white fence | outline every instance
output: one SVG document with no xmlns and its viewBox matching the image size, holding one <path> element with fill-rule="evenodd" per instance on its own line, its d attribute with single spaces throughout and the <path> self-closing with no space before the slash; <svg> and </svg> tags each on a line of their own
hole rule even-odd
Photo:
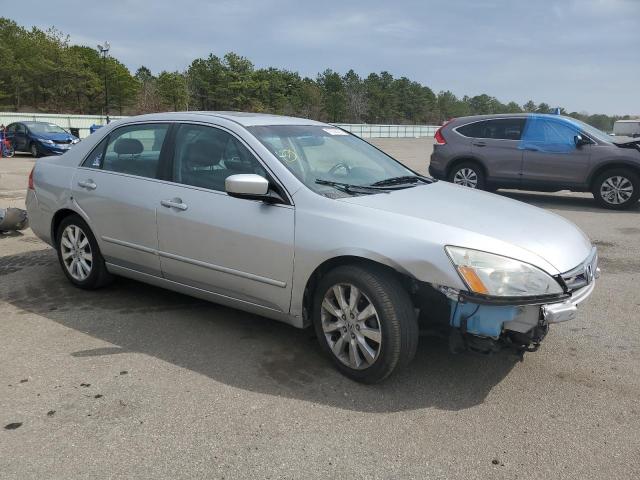
<svg viewBox="0 0 640 480">
<path fill-rule="evenodd" d="M 410 138 L 433 137 L 439 126 L 433 125 L 389 125 L 367 124 L 334 124 L 363 138 Z"/>
<path fill-rule="evenodd" d="M 30 113 L 0 112 L 0 124 L 6 125 L 19 121 L 38 121 L 54 123 L 68 130 L 78 128 L 80 137 L 83 138 L 89 135 L 89 129 L 91 125 L 105 125 L 105 117 L 96 115 L 77 115 Z M 410 138 L 433 137 L 439 127 L 434 125 L 388 125 L 366 124 L 345 124 L 341 123 L 336 125 L 363 138 Z M 124 118 L 120 116 L 109 116 L 113 120 Z"/>
</svg>

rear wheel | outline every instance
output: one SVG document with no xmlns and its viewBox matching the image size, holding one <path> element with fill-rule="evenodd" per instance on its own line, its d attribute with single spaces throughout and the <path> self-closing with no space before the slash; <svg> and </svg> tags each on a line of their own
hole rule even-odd
<svg viewBox="0 0 640 480">
<path fill-rule="evenodd" d="M 58 228 L 56 237 L 57 241 L 57 250 L 59 261 L 65 274 L 71 283 L 78 287 L 85 289 L 97 289 L 111 282 L 112 277 L 108 272 L 96 241 L 90 229 L 84 220 L 76 215 L 70 215 L 62 220 Z"/>
<path fill-rule="evenodd" d="M 407 365 L 415 355 L 418 339 L 418 324 L 412 303 L 407 293 L 394 276 L 382 269 L 350 265 L 336 268 L 322 278 L 316 290 L 314 301 L 314 327 L 322 348 L 332 359 L 338 370 L 354 380 L 365 383 L 375 383 L 383 380 L 398 368 Z"/>
<path fill-rule="evenodd" d="M 484 172 L 478 164 L 474 162 L 464 162 L 457 165 L 450 171 L 448 179 L 451 183 L 476 189 L 484 190 L 486 187 L 486 181 Z"/>
<path fill-rule="evenodd" d="M 640 197 L 640 178 L 633 171 L 622 168 L 608 170 L 599 175 L 594 182 L 592 192 L 597 203 L 604 208 L 621 210 L 628 208 L 637 202 Z"/>
</svg>

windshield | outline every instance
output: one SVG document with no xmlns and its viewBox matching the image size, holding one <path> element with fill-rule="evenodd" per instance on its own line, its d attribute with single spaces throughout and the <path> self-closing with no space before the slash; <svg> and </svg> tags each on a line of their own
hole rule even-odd
<svg viewBox="0 0 640 480">
<path fill-rule="evenodd" d="M 58 133 L 68 133 L 63 129 L 55 124 L 49 123 L 28 123 L 26 124 L 31 132 L 37 135 L 44 135 Z"/>
<path fill-rule="evenodd" d="M 335 191 L 337 187 L 326 184 L 332 182 L 364 187 L 395 177 L 415 177 L 416 174 L 392 158 L 361 139 L 335 127 L 325 126 L 279 125 L 275 126 L 258 126 L 248 127 L 249 131 L 268 149 L 299 179 L 312 190 L 325 195 Z"/>
<path fill-rule="evenodd" d="M 610 143 L 612 141 L 610 136 L 604 132 L 594 127 L 579 120 L 575 119 L 569 119 L 570 122 L 575 124 L 579 129 L 583 131 L 590 136 L 596 139 L 596 140 Z"/>
</svg>

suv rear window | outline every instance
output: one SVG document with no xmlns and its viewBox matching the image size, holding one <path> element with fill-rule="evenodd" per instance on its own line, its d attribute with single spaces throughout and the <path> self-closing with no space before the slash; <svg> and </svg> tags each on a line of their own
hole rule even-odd
<svg viewBox="0 0 640 480">
<path fill-rule="evenodd" d="M 525 122 L 525 118 L 510 118 L 504 119 L 487 120 L 468 124 L 457 128 L 457 132 L 467 137 L 474 138 L 496 139 L 507 140 L 520 140 L 524 129 Z"/>
</svg>

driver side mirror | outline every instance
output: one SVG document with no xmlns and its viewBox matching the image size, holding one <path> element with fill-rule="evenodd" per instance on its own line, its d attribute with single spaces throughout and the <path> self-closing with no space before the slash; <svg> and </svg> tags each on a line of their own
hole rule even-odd
<svg viewBox="0 0 640 480">
<path fill-rule="evenodd" d="M 579 134 L 578 134 L 574 136 L 574 142 L 576 146 L 577 147 L 581 147 L 581 146 L 590 144 L 590 140 L 586 138 Z"/>
<path fill-rule="evenodd" d="M 260 175 L 252 174 L 236 174 L 230 176 L 225 179 L 225 190 L 227 194 L 233 197 L 254 200 L 261 200 L 270 203 L 279 203 L 284 201 L 280 195 L 270 189 L 269 181 Z"/>
</svg>

